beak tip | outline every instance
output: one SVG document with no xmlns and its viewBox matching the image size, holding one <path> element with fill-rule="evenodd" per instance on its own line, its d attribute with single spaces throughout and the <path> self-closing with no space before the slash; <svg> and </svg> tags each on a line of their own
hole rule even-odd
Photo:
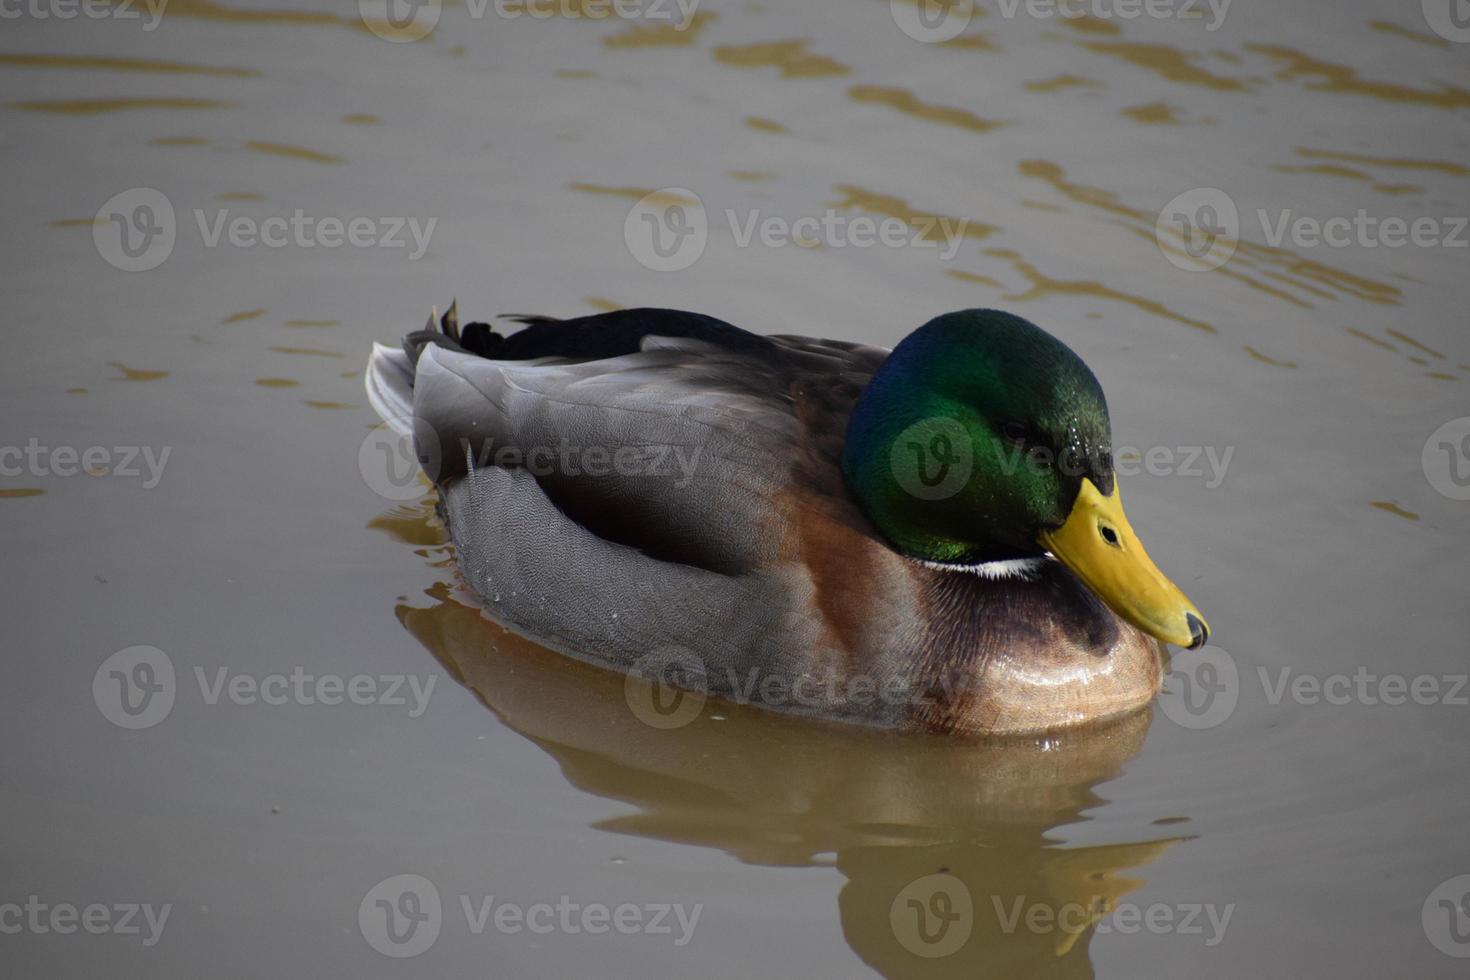
<svg viewBox="0 0 1470 980">
<path fill-rule="evenodd" d="M 1198 617 L 1192 613 L 1186 613 L 1186 618 L 1191 634 L 1191 641 L 1187 649 L 1193 650 L 1199 648 L 1207 642 L 1209 635 L 1208 626 Z"/>
</svg>

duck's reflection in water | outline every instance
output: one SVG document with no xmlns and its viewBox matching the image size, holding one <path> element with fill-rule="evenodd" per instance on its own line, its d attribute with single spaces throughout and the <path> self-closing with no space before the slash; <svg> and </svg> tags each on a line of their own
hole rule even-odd
<svg viewBox="0 0 1470 980">
<path fill-rule="evenodd" d="M 893 977 L 1091 977 L 1090 943 L 1099 921 L 1142 881 L 1126 872 L 1152 861 L 1180 838 L 1066 848 L 1047 835 L 1103 802 L 1094 787 L 1115 776 L 1141 746 L 1150 720 L 1146 712 L 1105 728 L 1038 739 L 997 741 L 899 735 L 803 720 L 712 700 L 685 726 L 666 730 L 644 724 L 630 707 L 623 677 L 550 652 L 486 620 L 467 596 L 442 583 L 428 590 L 432 606 L 398 605 L 400 622 L 506 724 L 553 756 L 570 782 L 583 791 L 630 804 L 639 812 L 599 823 L 602 830 L 720 849 L 749 864 L 836 867 L 848 879 L 837 897 L 842 929 L 852 951 L 881 973 Z M 400 537 L 405 529 L 392 518 L 374 524 Z M 425 535 L 413 533 L 413 544 L 429 544 Z"/>
</svg>

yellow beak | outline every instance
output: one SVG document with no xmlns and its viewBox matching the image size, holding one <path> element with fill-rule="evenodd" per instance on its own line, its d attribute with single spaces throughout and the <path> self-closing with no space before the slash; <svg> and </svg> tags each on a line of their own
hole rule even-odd
<svg viewBox="0 0 1470 980">
<path fill-rule="evenodd" d="M 1209 628 L 1193 603 L 1157 569 L 1126 519 L 1115 483 L 1112 495 L 1104 496 L 1089 479 L 1084 479 L 1070 515 L 1059 529 L 1040 532 L 1039 540 L 1121 618 L 1162 641 L 1193 649 L 1206 643 Z"/>
</svg>

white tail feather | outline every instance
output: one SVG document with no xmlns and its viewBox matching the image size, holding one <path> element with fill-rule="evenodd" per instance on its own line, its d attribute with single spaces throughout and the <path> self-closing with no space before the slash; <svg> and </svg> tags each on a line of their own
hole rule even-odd
<svg viewBox="0 0 1470 980">
<path fill-rule="evenodd" d="M 365 377 L 365 388 L 370 403 L 381 419 L 400 435 L 413 436 L 413 387 L 414 371 L 404 351 L 374 343 Z"/>
</svg>

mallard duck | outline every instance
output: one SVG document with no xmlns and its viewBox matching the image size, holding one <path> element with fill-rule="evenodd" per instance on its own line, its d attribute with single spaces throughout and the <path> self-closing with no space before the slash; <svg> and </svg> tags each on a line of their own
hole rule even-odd
<svg viewBox="0 0 1470 980">
<path fill-rule="evenodd" d="M 1145 707 L 1160 687 L 1162 642 L 1197 648 L 1209 634 L 1199 610 L 1153 565 L 1124 515 L 1114 471 L 1106 400 L 1095 375 L 1069 347 L 1025 319 L 997 310 L 966 310 L 937 316 L 889 350 L 841 341 L 752 333 L 706 315 L 662 309 L 634 309 L 564 320 L 518 316 L 523 329 L 503 336 L 482 322 L 460 327 L 454 308 L 403 339 L 400 350 L 375 344 L 365 382 L 374 410 L 411 444 L 432 484 L 464 578 L 492 619 L 562 653 L 626 673 L 674 663 L 682 685 L 771 708 L 895 729 L 990 734 L 1032 733 L 1119 716 Z"/>
</svg>

